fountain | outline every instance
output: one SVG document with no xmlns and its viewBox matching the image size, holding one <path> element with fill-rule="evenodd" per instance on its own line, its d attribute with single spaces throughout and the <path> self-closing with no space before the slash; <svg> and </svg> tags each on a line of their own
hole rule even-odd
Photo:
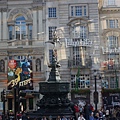
<svg viewBox="0 0 120 120">
<path fill-rule="evenodd" d="M 62 81 L 59 74 L 58 69 L 60 66 L 59 62 L 57 62 L 54 48 L 55 48 L 57 42 L 59 42 L 57 37 L 56 36 L 54 31 L 53 39 L 52 41 L 48 41 L 48 43 L 50 43 L 54 45 L 53 51 L 52 64 L 48 65 L 51 69 L 48 80 L 39 83 L 39 93 L 43 95 L 42 99 L 38 100 L 37 105 L 40 109 L 39 109 L 36 111 L 34 111 L 26 113 L 26 114 L 29 119 L 29 120 L 33 120 L 35 118 L 41 119 L 44 115 L 45 116 L 48 118 L 50 116 L 52 116 L 52 119 L 54 119 L 58 116 L 65 116 L 67 117 L 74 116 L 74 113 L 72 107 L 73 104 L 72 103 L 68 98 L 67 96 L 70 91 L 70 83 L 66 81 Z"/>
</svg>

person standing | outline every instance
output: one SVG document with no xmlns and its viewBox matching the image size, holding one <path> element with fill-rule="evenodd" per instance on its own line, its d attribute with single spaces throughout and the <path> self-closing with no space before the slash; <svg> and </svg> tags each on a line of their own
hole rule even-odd
<svg viewBox="0 0 120 120">
<path fill-rule="evenodd" d="M 76 120 L 78 120 L 78 116 L 80 115 L 80 110 L 78 104 L 75 104 L 74 107 L 75 116 Z"/>
<path fill-rule="evenodd" d="M 94 120 L 94 116 L 92 115 L 95 113 L 92 112 L 89 117 L 89 120 Z"/>
<path fill-rule="evenodd" d="M 85 119 L 88 120 L 89 120 L 90 112 L 90 107 L 87 102 L 85 106 L 84 105 L 84 109 Z"/>
<path fill-rule="evenodd" d="M 83 114 L 81 112 L 80 115 L 78 118 L 78 120 L 86 120 L 83 116 Z"/>
</svg>

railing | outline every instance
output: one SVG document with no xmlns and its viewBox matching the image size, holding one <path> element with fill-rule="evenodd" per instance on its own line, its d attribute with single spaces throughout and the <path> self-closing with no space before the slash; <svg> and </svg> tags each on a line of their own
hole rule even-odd
<svg viewBox="0 0 120 120">
<path fill-rule="evenodd" d="M 82 62 L 82 59 L 80 58 L 79 60 L 68 60 L 68 66 L 69 68 L 78 68 L 78 65 L 80 68 L 91 68 L 92 67 L 92 60 L 89 58 L 84 60 L 84 62 Z M 83 64 L 84 63 L 84 64 Z"/>
<path fill-rule="evenodd" d="M 32 40 L 9 40 L 8 42 L 8 46 L 25 46 L 32 45 Z"/>
<path fill-rule="evenodd" d="M 75 39 L 65 39 L 66 47 L 80 46 L 82 46 L 91 47 L 92 43 L 93 42 L 88 39 L 77 38 Z"/>
</svg>

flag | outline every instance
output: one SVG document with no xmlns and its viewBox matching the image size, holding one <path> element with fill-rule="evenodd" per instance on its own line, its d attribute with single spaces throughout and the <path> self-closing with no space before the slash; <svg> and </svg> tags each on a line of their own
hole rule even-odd
<svg viewBox="0 0 120 120">
<path fill-rule="evenodd" d="M 77 92 L 78 88 L 78 83 L 80 75 L 80 67 L 78 67 L 78 72 L 77 70 L 76 78 L 75 89 Z"/>
</svg>

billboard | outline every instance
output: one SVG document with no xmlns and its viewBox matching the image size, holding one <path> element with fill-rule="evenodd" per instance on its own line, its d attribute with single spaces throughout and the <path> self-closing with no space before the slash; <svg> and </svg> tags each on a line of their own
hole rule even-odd
<svg viewBox="0 0 120 120">
<path fill-rule="evenodd" d="M 31 83 L 32 73 L 32 61 L 30 60 L 25 59 L 23 60 L 19 61 L 21 60 L 10 60 L 8 63 L 8 72 L 7 76 L 8 80 L 8 87 L 11 88 L 15 86 L 16 84 L 17 86 L 19 82 L 19 86 L 23 86 L 28 84 Z"/>
</svg>

